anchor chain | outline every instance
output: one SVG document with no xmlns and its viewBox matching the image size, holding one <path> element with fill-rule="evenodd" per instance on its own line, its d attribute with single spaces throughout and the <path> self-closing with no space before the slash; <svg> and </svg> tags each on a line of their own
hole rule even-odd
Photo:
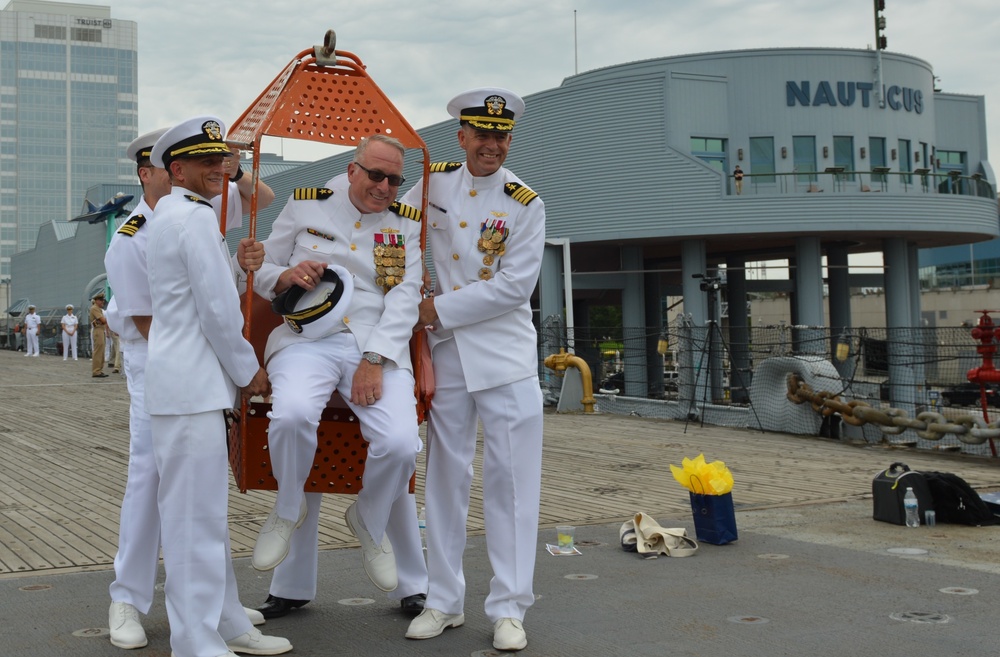
<svg viewBox="0 0 1000 657">
<path fill-rule="evenodd" d="M 837 394 L 826 391 L 816 391 L 797 374 L 790 374 L 787 378 L 787 399 L 796 404 L 810 403 L 814 411 L 826 417 L 838 412 L 844 421 L 853 426 L 861 426 L 867 423 L 875 425 L 886 435 L 899 435 L 907 429 L 913 429 L 921 439 L 936 441 L 950 434 L 955 435 L 961 442 L 971 445 L 980 445 L 992 438 L 1000 438 L 1000 421 L 987 423 L 980 418 L 968 415 L 950 419 L 935 411 L 925 411 L 918 414 L 916 418 L 910 418 L 905 410 L 896 408 L 876 409 L 866 402 L 855 400 L 844 402 Z"/>
</svg>

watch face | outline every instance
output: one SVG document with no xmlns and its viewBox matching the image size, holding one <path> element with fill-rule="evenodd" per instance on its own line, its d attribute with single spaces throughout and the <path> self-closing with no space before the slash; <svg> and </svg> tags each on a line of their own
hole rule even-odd
<svg viewBox="0 0 1000 657">
<path fill-rule="evenodd" d="M 367 352 L 364 356 L 367 361 L 373 364 L 377 365 L 381 365 L 383 361 L 383 357 L 373 352 Z"/>
</svg>

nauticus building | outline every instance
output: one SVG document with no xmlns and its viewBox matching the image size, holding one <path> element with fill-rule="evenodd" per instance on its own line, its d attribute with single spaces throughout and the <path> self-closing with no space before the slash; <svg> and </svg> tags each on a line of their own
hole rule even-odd
<svg viewBox="0 0 1000 657">
<path fill-rule="evenodd" d="M 548 242 L 536 306 L 539 319 L 557 315 L 578 326 L 587 326 L 589 305 L 622 305 L 624 327 L 656 327 L 662 320 L 662 299 L 682 294 L 684 310 L 699 327 L 712 316 L 703 277 L 724 274 L 729 326 L 747 326 L 745 294 L 782 288 L 791 295 L 792 324 L 819 327 L 852 327 L 849 298 L 851 287 L 884 286 L 887 328 L 920 325 L 918 249 L 987 241 L 999 236 L 994 172 L 987 160 L 984 97 L 936 91 L 932 64 L 913 56 L 867 50 L 824 48 L 784 48 L 683 55 L 615 65 L 569 77 L 559 87 L 526 96 L 526 114 L 518 121 L 507 165 L 545 199 Z M 281 199 L 295 186 L 321 184 L 344 169 L 352 154 L 341 155 L 268 180 Z M 453 119 L 420 130 L 434 160 L 462 160 Z M 747 280 L 746 263 L 783 259 L 790 261 L 791 281 Z M 848 274 L 849 254 L 881 252 L 885 274 Z M 280 201 L 262 215 L 261 236 L 282 205 Z M 411 154 L 405 176 L 415 182 L 421 166 Z M 738 164 L 745 174 L 738 188 L 733 173 Z"/>
</svg>

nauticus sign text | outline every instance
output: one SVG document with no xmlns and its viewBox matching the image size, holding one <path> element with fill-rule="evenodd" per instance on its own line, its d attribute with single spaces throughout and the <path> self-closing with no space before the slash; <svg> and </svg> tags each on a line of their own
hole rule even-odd
<svg viewBox="0 0 1000 657">
<path fill-rule="evenodd" d="M 813 94 L 810 81 L 786 81 L 786 104 L 790 107 L 797 104 L 803 106 L 843 106 L 848 107 L 854 105 L 860 97 L 861 107 L 870 107 L 875 84 L 869 82 L 836 82 L 836 93 L 829 81 L 819 81 Z M 921 90 L 892 85 L 885 88 L 885 100 L 887 108 L 920 114 L 923 110 L 923 94 Z"/>
</svg>

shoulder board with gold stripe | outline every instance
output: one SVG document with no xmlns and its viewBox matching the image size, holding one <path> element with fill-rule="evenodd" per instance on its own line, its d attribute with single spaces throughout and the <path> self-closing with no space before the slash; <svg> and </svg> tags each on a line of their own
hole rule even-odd
<svg viewBox="0 0 1000 657">
<path fill-rule="evenodd" d="M 421 214 L 420 210 L 414 207 L 397 202 L 393 202 L 389 207 L 389 210 L 402 217 L 410 219 L 417 222 L 421 222 Z"/>
<path fill-rule="evenodd" d="M 199 203 L 206 206 L 211 207 L 211 203 L 199 197 L 192 195 L 185 195 L 185 197 L 188 201 Z"/>
<path fill-rule="evenodd" d="M 511 182 L 504 185 L 504 190 L 506 194 L 510 196 L 515 200 L 526 206 L 539 195 L 525 185 Z"/>
<path fill-rule="evenodd" d="M 461 168 L 463 162 L 437 162 L 430 164 L 429 169 L 430 173 L 446 172 L 450 172 Z"/>
<path fill-rule="evenodd" d="M 293 200 L 326 200 L 334 194 L 333 190 L 326 188 L 312 187 L 314 188 L 298 188 L 294 189 L 293 196 Z"/>
<path fill-rule="evenodd" d="M 132 217 L 122 224 L 116 232 L 130 237 L 134 236 L 138 231 L 146 222 L 146 218 L 141 214 L 137 214 Z"/>
</svg>

